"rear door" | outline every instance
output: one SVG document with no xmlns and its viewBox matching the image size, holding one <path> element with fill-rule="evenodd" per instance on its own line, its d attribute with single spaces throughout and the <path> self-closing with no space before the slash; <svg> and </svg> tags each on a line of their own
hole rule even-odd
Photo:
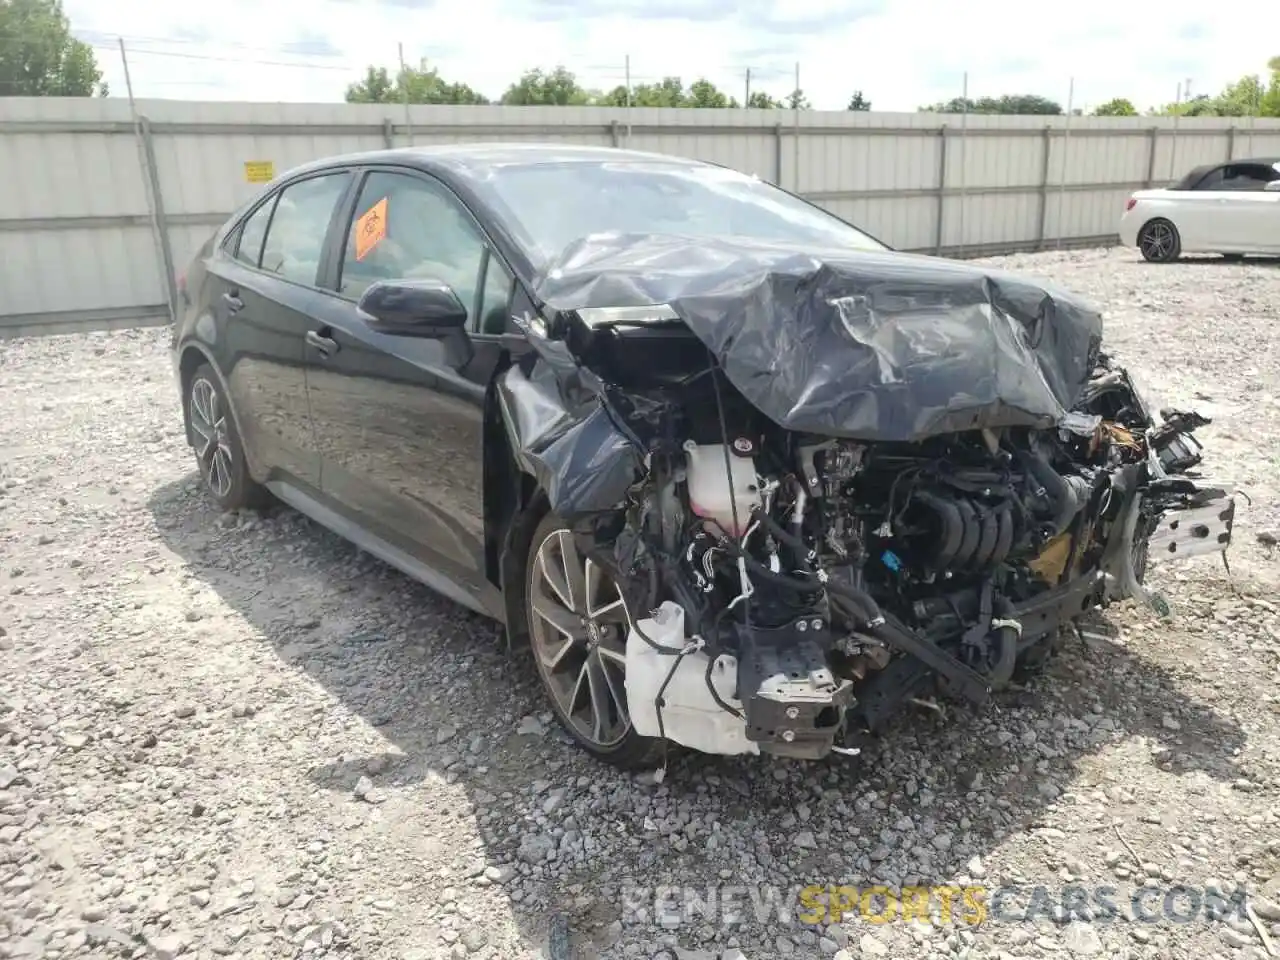
<svg viewBox="0 0 1280 960">
<path fill-rule="evenodd" d="M 335 255 L 327 304 L 314 316 L 308 358 L 307 385 L 321 459 L 323 492 L 357 514 L 366 528 L 449 578 L 486 606 L 493 601 L 485 576 L 483 541 L 483 409 L 485 393 L 502 350 L 498 337 L 479 330 L 477 318 L 487 313 L 495 325 L 505 321 L 512 276 L 491 252 L 480 226 L 451 191 L 426 174 L 401 168 L 369 168 L 344 220 L 340 255 Z M 360 317 L 355 302 L 373 281 L 430 277 L 448 283 L 468 309 L 471 331 L 449 345 L 439 340 L 385 335 L 371 330 Z M 357 242 L 358 233 L 365 230 L 376 239 Z"/>
<path fill-rule="evenodd" d="M 283 476 L 306 487 L 319 488 L 320 462 L 306 394 L 304 340 L 316 300 L 325 298 L 316 287 L 327 231 L 352 174 L 346 170 L 322 172 L 290 183 L 268 195 L 227 240 L 226 254 L 211 261 L 211 302 L 224 337 L 219 354 L 229 358 L 225 372 L 250 457 L 266 471 L 268 480 Z"/>
<path fill-rule="evenodd" d="M 1181 249 L 1185 252 L 1214 252 L 1217 239 L 1223 232 L 1223 206 L 1221 202 L 1221 190 L 1225 167 L 1219 166 L 1208 171 L 1191 189 L 1171 191 L 1168 198 L 1175 203 L 1173 220 L 1178 230 L 1181 242 Z"/>
</svg>

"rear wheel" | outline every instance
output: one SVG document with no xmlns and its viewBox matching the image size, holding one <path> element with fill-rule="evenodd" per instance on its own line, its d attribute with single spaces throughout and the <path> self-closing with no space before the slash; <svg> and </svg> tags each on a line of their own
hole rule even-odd
<svg viewBox="0 0 1280 960">
<path fill-rule="evenodd" d="M 244 451 L 233 416 L 218 379 L 211 368 L 206 363 L 195 370 L 188 384 L 186 410 L 189 437 L 196 455 L 198 468 L 207 491 L 223 511 L 265 506 L 270 500 L 268 492 L 250 478 Z"/>
<path fill-rule="evenodd" d="M 1148 262 L 1167 263 L 1176 260 L 1180 254 L 1180 237 L 1176 227 L 1169 220 L 1155 219 L 1146 223 L 1139 232 L 1138 245 L 1141 254 Z"/>
<path fill-rule="evenodd" d="M 632 621 L 624 596 L 606 569 L 579 554 L 568 526 L 555 515 L 546 516 L 534 534 L 526 566 L 525 601 L 528 630 L 537 669 L 559 723 L 577 743 L 598 759 L 623 768 L 653 767 L 662 755 L 662 741 L 638 735 L 631 724 L 625 689 L 625 645 Z"/>
</svg>

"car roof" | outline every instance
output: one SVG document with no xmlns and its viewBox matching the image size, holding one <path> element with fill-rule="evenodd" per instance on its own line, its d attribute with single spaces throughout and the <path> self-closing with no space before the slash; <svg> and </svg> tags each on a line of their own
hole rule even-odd
<svg viewBox="0 0 1280 960">
<path fill-rule="evenodd" d="M 660 163 L 688 166 L 708 166 L 704 162 L 670 155 L 611 147 L 545 142 L 524 143 L 476 142 L 393 148 L 327 157 L 290 170 L 287 176 L 333 167 L 359 164 L 392 163 L 415 167 L 432 172 L 452 171 L 481 177 L 500 168 L 572 163 Z"/>
<path fill-rule="evenodd" d="M 1280 170 L 1280 158 L 1274 157 L 1236 158 L 1226 161 L 1199 165 L 1191 169 L 1173 185 L 1173 189 L 1191 189 L 1209 172 L 1226 166 L 1237 165 L 1260 165 Z"/>
</svg>

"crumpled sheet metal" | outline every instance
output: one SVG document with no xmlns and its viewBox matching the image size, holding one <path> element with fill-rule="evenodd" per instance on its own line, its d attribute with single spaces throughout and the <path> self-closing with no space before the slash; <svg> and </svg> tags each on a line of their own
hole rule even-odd
<svg viewBox="0 0 1280 960">
<path fill-rule="evenodd" d="M 623 506 L 626 491 L 641 475 L 644 454 L 636 440 L 617 426 L 606 405 L 602 389 L 589 372 L 581 369 L 558 344 L 539 344 L 541 356 L 508 369 L 497 381 L 500 403 L 513 448 L 524 469 L 531 473 L 547 496 L 553 511 L 567 521 Z"/>
<path fill-rule="evenodd" d="M 1101 314 L 1080 299 L 1031 279 L 967 263 L 889 252 L 840 251 L 822 254 L 748 241 L 609 234 L 585 238 L 564 251 L 537 282 L 534 294 L 554 311 L 668 303 L 714 355 L 730 382 L 757 408 L 784 429 L 869 441 L 914 442 L 942 433 L 982 428 L 1051 426 L 1063 417 L 1087 378 L 1103 332 Z"/>
</svg>

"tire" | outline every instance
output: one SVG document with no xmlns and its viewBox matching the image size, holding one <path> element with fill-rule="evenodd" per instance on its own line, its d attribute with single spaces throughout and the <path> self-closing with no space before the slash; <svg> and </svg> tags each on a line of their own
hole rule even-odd
<svg viewBox="0 0 1280 960">
<path fill-rule="evenodd" d="M 524 605 L 526 625 L 538 675 L 557 721 L 575 742 L 595 758 L 622 769 L 649 769 L 661 763 L 665 744 L 660 739 L 641 736 L 632 728 L 626 706 L 625 678 L 625 644 L 631 618 L 624 600 L 606 571 L 578 554 L 567 524 L 553 514 L 546 515 L 534 533 L 524 569 Z M 572 636 L 550 625 L 555 618 Z"/>
<path fill-rule="evenodd" d="M 1157 218 L 1145 223 L 1139 232 L 1137 242 L 1140 253 L 1148 262 L 1169 263 L 1178 259 L 1181 251 L 1180 236 L 1175 225 L 1166 219 Z"/>
<path fill-rule="evenodd" d="M 225 511 L 266 506 L 270 501 L 270 494 L 254 481 L 249 474 L 243 446 L 220 381 L 209 365 L 203 364 L 194 371 L 186 386 L 185 411 L 187 429 L 205 490 L 220 508 Z"/>
</svg>

